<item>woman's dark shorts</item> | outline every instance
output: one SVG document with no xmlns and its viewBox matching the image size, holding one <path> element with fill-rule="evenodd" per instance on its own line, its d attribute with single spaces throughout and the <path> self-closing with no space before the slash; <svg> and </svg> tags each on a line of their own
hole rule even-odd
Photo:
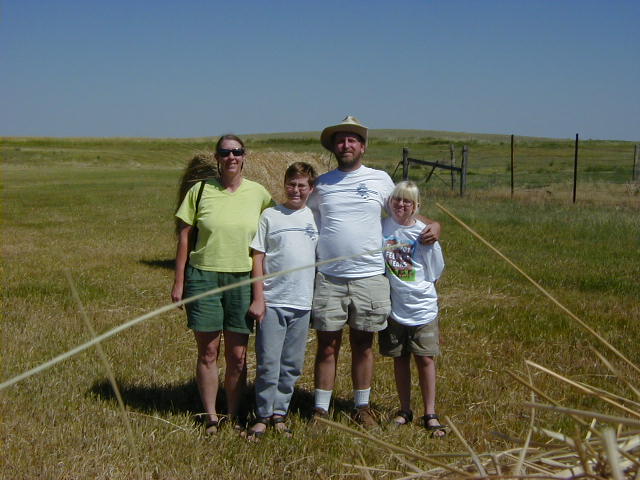
<svg viewBox="0 0 640 480">
<path fill-rule="evenodd" d="M 189 328 L 195 331 L 210 332 L 225 330 L 233 332 L 250 334 L 253 329 L 253 320 L 247 315 L 251 302 L 251 285 L 247 284 L 219 293 L 208 296 L 187 304 L 186 308 Z M 250 278 L 250 272 L 221 272 L 205 271 L 187 265 L 184 299 L 204 292 L 236 283 Z"/>
</svg>

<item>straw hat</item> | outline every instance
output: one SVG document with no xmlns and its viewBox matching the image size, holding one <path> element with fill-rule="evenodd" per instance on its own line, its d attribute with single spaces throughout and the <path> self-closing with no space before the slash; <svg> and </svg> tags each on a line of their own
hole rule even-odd
<svg viewBox="0 0 640 480">
<path fill-rule="evenodd" d="M 336 132 L 348 132 L 358 134 L 363 140 L 366 147 L 367 143 L 367 134 L 368 130 L 366 126 L 362 125 L 356 117 L 349 115 L 347 115 L 340 124 L 327 127 L 321 132 L 321 144 L 328 150 L 333 152 L 333 137 Z"/>
</svg>

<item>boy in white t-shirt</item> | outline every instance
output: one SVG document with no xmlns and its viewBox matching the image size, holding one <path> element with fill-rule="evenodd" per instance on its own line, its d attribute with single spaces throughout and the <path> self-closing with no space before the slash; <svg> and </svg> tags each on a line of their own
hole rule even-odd
<svg viewBox="0 0 640 480">
<path fill-rule="evenodd" d="M 393 420 L 394 425 L 407 425 L 413 420 L 410 397 L 411 389 L 411 356 L 415 357 L 424 409 L 422 424 L 435 437 L 443 437 L 446 433 L 445 426 L 441 425 L 435 411 L 436 370 L 434 357 L 439 354 L 438 306 L 435 284 L 445 266 L 439 242 L 426 246 L 419 242 L 418 238 L 425 225 L 415 218 L 419 205 L 419 190 L 414 182 L 404 181 L 395 186 L 387 206 L 391 216 L 383 221 L 383 234 L 385 247 L 396 246 L 400 247 L 384 251 L 386 274 L 390 282 L 392 310 L 386 329 L 379 333 L 380 354 L 394 358 L 394 372 L 400 404 L 400 409 Z"/>
<path fill-rule="evenodd" d="M 257 367 L 255 388 L 256 392 L 256 421 L 248 431 L 249 438 L 258 439 L 272 423 L 277 431 L 287 434 L 291 433 L 285 422 L 295 384 L 302 372 L 310 319 L 315 273 L 315 268 L 307 268 L 253 283 L 253 299 L 249 312 L 257 321 L 256 347 Z M 295 162 L 286 169 L 284 186 L 286 197 L 285 203 L 265 210 L 261 216 L 257 232 L 251 244 L 253 251 L 253 278 L 315 263 L 318 232 L 312 212 L 305 204 L 313 189 L 316 173 L 312 166 L 303 162 Z"/>
</svg>

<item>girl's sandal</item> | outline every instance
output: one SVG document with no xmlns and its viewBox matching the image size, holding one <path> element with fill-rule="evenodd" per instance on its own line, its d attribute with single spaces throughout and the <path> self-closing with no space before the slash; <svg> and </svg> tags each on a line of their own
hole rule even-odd
<svg viewBox="0 0 640 480">
<path fill-rule="evenodd" d="M 392 421 L 392 425 L 396 427 L 408 425 L 413 421 L 413 413 L 411 410 L 405 411 L 407 410 L 400 410 L 396 412 L 394 417 Z M 399 420 L 402 419 L 402 421 Z"/>
<path fill-rule="evenodd" d="M 275 430 L 279 433 L 287 437 L 292 437 L 292 431 L 286 424 L 286 416 L 273 416 L 271 420 Z"/>
<path fill-rule="evenodd" d="M 446 429 L 449 428 L 445 425 L 440 424 L 439 418 L 437 414 L 427 414 L 422 417 L 423 424 L 425 429 L 430 432 L 432 438 L 443 438 L 447 435 Z M 430 425 L 428 421 L 433 420 L 439 421 L 437 425 Z"/>
</svg>

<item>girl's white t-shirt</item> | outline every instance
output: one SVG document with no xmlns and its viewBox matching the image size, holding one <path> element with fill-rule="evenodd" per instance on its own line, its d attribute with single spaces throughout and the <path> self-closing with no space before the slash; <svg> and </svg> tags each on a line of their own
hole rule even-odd
<svg viewBox="0 0 640 480">
<path fill-rule="evenodd" d="M 431 245 L 422 245 L 418 240 L 421 231 L 425 228 L 425 224 L 417 220 L 413 226 L 404 226 L 397 223 L 391 217 L 383 220 L 383 233 L 385 246 L 402 245 L 398 248 L 384 251 L 384 256 L 386 267 L 386 275 L 390 282 L 392 307 L 391 317 L 402 325 L 411 326 L 423 325 L 436 319 L 438 313 L 437 294 L 434 283 L 440 276 L 444 268 L 444 261 L 441 248 L 438 242 Z"/>
</svg>

